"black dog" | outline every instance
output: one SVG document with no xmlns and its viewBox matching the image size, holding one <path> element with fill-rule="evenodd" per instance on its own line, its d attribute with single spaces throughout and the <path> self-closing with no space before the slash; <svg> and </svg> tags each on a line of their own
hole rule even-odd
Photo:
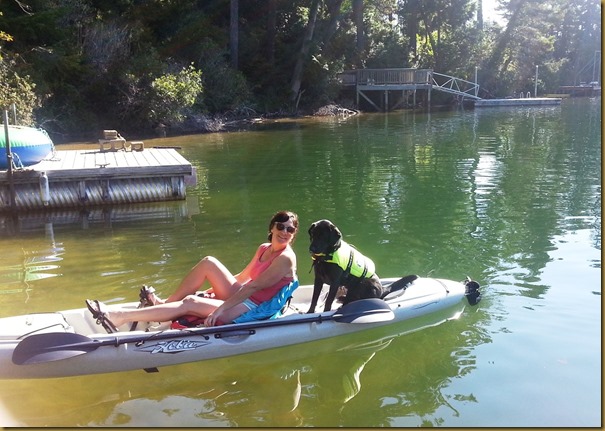
<svg viewBox="0 0 605 431">
<path fill-rule="evenodd" d="M 385 292 L 379 278 L 374 271 L 374 263 L 351 246 L 342 240 L 342 235 L 338 228 L 328 220 L 319 220 L 309 227 L 310 245 L 309 250 L 311 254 L 315 276 L 312 300 L 308 313 L 314 313 L 324 283 L 329 285 L 329 291 L 325 303 L 324 311 L 329 311 L 336 296 L 338 289 L 342 286 L 346 288 L 347 293 L 342 299 L 343 305 L 359 299 L 370 298 L 380 298 L 384 296 Z"/>
</svg>

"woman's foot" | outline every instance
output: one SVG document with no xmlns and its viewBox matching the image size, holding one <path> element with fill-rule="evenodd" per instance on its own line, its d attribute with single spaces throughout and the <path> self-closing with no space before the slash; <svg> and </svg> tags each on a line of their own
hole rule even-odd
<svg viewBox="0 0 605 431">
<path fill-rule="evenodd" d="M 103 326 L 108 333 L 118 332 L 117 328 L 119 325 L 109 319 L 109 314 L 106 310 L 106 306 L 102 303 L 97 300 L 91 300 L 87 299 L 86 304 L 88 309 L 96 320 L 96 324 Z"/>
<path fill-rule="evenodd" d="M 139 294 L 141 302 L 144 306 L 151 306 L 161 304 L 163 304 L 165 301 L 159 298 L 155 293 L 155 289 L 151 286 L 144 285 L 141 289 Z"/>
</svg>

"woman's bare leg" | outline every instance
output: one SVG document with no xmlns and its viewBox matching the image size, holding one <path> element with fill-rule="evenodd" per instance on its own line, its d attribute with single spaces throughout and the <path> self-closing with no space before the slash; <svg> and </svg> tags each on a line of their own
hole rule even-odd
<svg viewBox="0 0 605 431">
<path fill-rule="evenodd" d="M 224 300 L 231 296 L 240 287 L 236 280 L 234 275 L 217 259 L 208 255 L 195 265 L 182 281 L 175 292 L 164 302 L 171 302 L 178 301 L 184 298 L 188 295 L 192 295 L 196 293 L 207 280 L 212 287 L 216 298 Z"/>
<path fill-rule="evenodd" d="M 220 300 L 199 297 L 195 295 L 189 295 L 182 300 L 149 307 L 129 310 L 113 310 L 109 312 L 106 311 L 106 316 L 117 328 L 126 322 L 142 321 L 159 322 L 170 321 L 185 315 L 194 315 L 204 319 L 224 302 Z M 221 318 L 222 323 L 230 323 L 242 314 L 248 311 L 248 307 L 243 304 L 238 304 L 227 310 Z"/>
<path fill-rule="evenodd" d="M 138 321 L 159 322 L 170 321 L 184 315 L 195 315 L 199 317 L 204 318 L 221 305 L 223 301 L 205 298 L 201 298 L 194 295 L 185 297 L 182 301 L 168 302 L 150 307 L 128 310 L 112 310 L 106 313 L 107 318 L 117 327 L 125 323 Z"/>
</svg>

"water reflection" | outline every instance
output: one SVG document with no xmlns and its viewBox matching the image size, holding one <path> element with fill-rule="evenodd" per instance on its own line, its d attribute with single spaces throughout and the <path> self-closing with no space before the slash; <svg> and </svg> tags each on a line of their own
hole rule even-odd
<svg viewBox="0 0 605 431">
<path fill-rule="evenodd" d="M 55 275 L 30 282 L 26 305 L 19 294 L 0 295 L 0 314 L 5 315 L 83 306 L 82 299 L 91 294 L 110 301 L 136 300 L 140 284 L 153 284 L 162 295 L 172 291 L 186 272 L 200 257 L 210 253 L 224 260 L 229 268 L 242 268 L 253 246 L 265 238 L 266 218 L 279 207 L 297 210 L 303 227 L 320 218 L 332 218 L 348 239 L 376 261 L 382 277 L 413 273 L 457 279 L 470 274 L 485 286 L 483 302 L 472 314 L 467 309 L 460 320 L 402 337 L 394 337 L 384 349 L 346 354 L 332 341 L 221 361 L 168 368 L 156 375 L 129 373 L 40 382 L 2 382 L 11 413 L 32 425 L 147 425 L 146 420 L 168 424 L 269 426 L 276 424 L 331 426 L 512 426 L 589 425 L 599 423 L 600 387 L 594 375 L 600 375 L 601 159 L 600 102 L 565 99 L 562 108 L 364 115 L 341 122 L 296 120 L 291 125 L 249 132 L 183 137 L 163 144 L 183 146 L 183 155 L 203 172 L 203 180 L 191 194 L 199 198 L 198 215 L 127 221 L 95 219 L 92 223 L 78 219 L 72 225 L 53 221 L 54 241 L 43 220 L 30 228 L 26 222 L 3 225 L 1 266 L 5 261 L 22 293 L 25 259 L 57 256 L 61 261 L 39 262 L 39 266 L 61 266 L 34 272 Z M 302 284 L 312 283 L 306 237 L 300 234 L 295 245 Z M 372 333 L 377 341 L 389 334 Z M 364 340 L 351 338 L 350 345 Z"/>
<path fill-rule="evenodd" d="M 24 294 L 26 302 L 32 287 L 31 283 L 40 280 L 60 275 L 60 262 L 65 251 L 62 243 L 55 242 L 54 232 L 52 223 L 43 223 L 40 229 L 43 229 L 47 245 L 46 247 L 36 247 L 35 249 L 29 250 L 24 247 L 4 250 L 0 262 L 0 294 Z"/>
<path fill-rule="evenodd" d="M 96 225 L 111 227 L 117 224 L 130 222 L 141 223 L 160 221 L 178 221 L 199 213 L 198 197 L 192 196 L 183 201 L 147 203 L 142 203 L 134 205 L 122 205 L 97 207 L 81 210 L 55 210 L 46 212 L 40 211 L 25 212 L 14 214 L 0 213 L 0 236 L 13 237 L 44 232 L 51 242 L 54 242 L 54 230 L 88 229 Z"/>
<path fill-rule="evenodd" d="M 151 223 L 172 223 L 185 220 L 200 212 L 196 197 L 190 197 L 185 201 L 113 206 L 94 208 L 86 210 L 57 210 L 49 212 L 27 212 L 14 214 L 0 213 L 0 236 L 14 240 L 17 247 L 6 247 L 0 258 L 0 294 L 24 294 L 26 303 L 35 282 L 49 278 L 62 276 L 62 263 L 65 254 L 72 250 L 67 249 L 65 243 L 55 239 L 57 232 L 71 232 L 75 230 L 112 229 L 124 226 Z M 39 239 L 42 233 L 44 240 Z"/>
<path fill-rule="evenodd" d="M 63 379 L 4 382 L 12 395 L 5 400 L 8 410 L 28 426 L 175 426 L 235 426 L 242 427 L 265 426 L 270 427 L 289 426 L 390 426 L 414 413 L 420 417 L 435 413 L 446 401 L 443 392 L 452 378 L 469 373 L 475 366 L 471 346 L 490 341 L 470 331 L 460 330 L 469 326 L 468 318 L 443 322 L 455 313 L 451 310 L 412 321 L 298 346 L 277 349 L 221 360 L 162 368 L 159 373 L 146 374 L 142 371 L 70 378 L 69 385 L 56 384 Z M 30 408 L 53 402 L 53 410 Z M 26 394 L 28 398 L 28 408 L 17 400 Z M 461 304 L 456 315 L 468 315 Z M 471 394 L 460 394 L 467 403 Z M 374 412 L 369 416 L 363 412 Z"/>
</svg>

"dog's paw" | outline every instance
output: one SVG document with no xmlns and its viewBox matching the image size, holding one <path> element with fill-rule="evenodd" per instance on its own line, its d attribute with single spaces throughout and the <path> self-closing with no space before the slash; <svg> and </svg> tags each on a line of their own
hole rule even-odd
<svg viewBox="0 0 605 431">
<path fill-rule="evenodd" d="M 348 293 L 348 291 L 346 287 L 342 286 L 340 286 L 337 291 L 335 298 L 336 302 L 340 303 L 344 303 L 345 300 Z"/>
</svg>

